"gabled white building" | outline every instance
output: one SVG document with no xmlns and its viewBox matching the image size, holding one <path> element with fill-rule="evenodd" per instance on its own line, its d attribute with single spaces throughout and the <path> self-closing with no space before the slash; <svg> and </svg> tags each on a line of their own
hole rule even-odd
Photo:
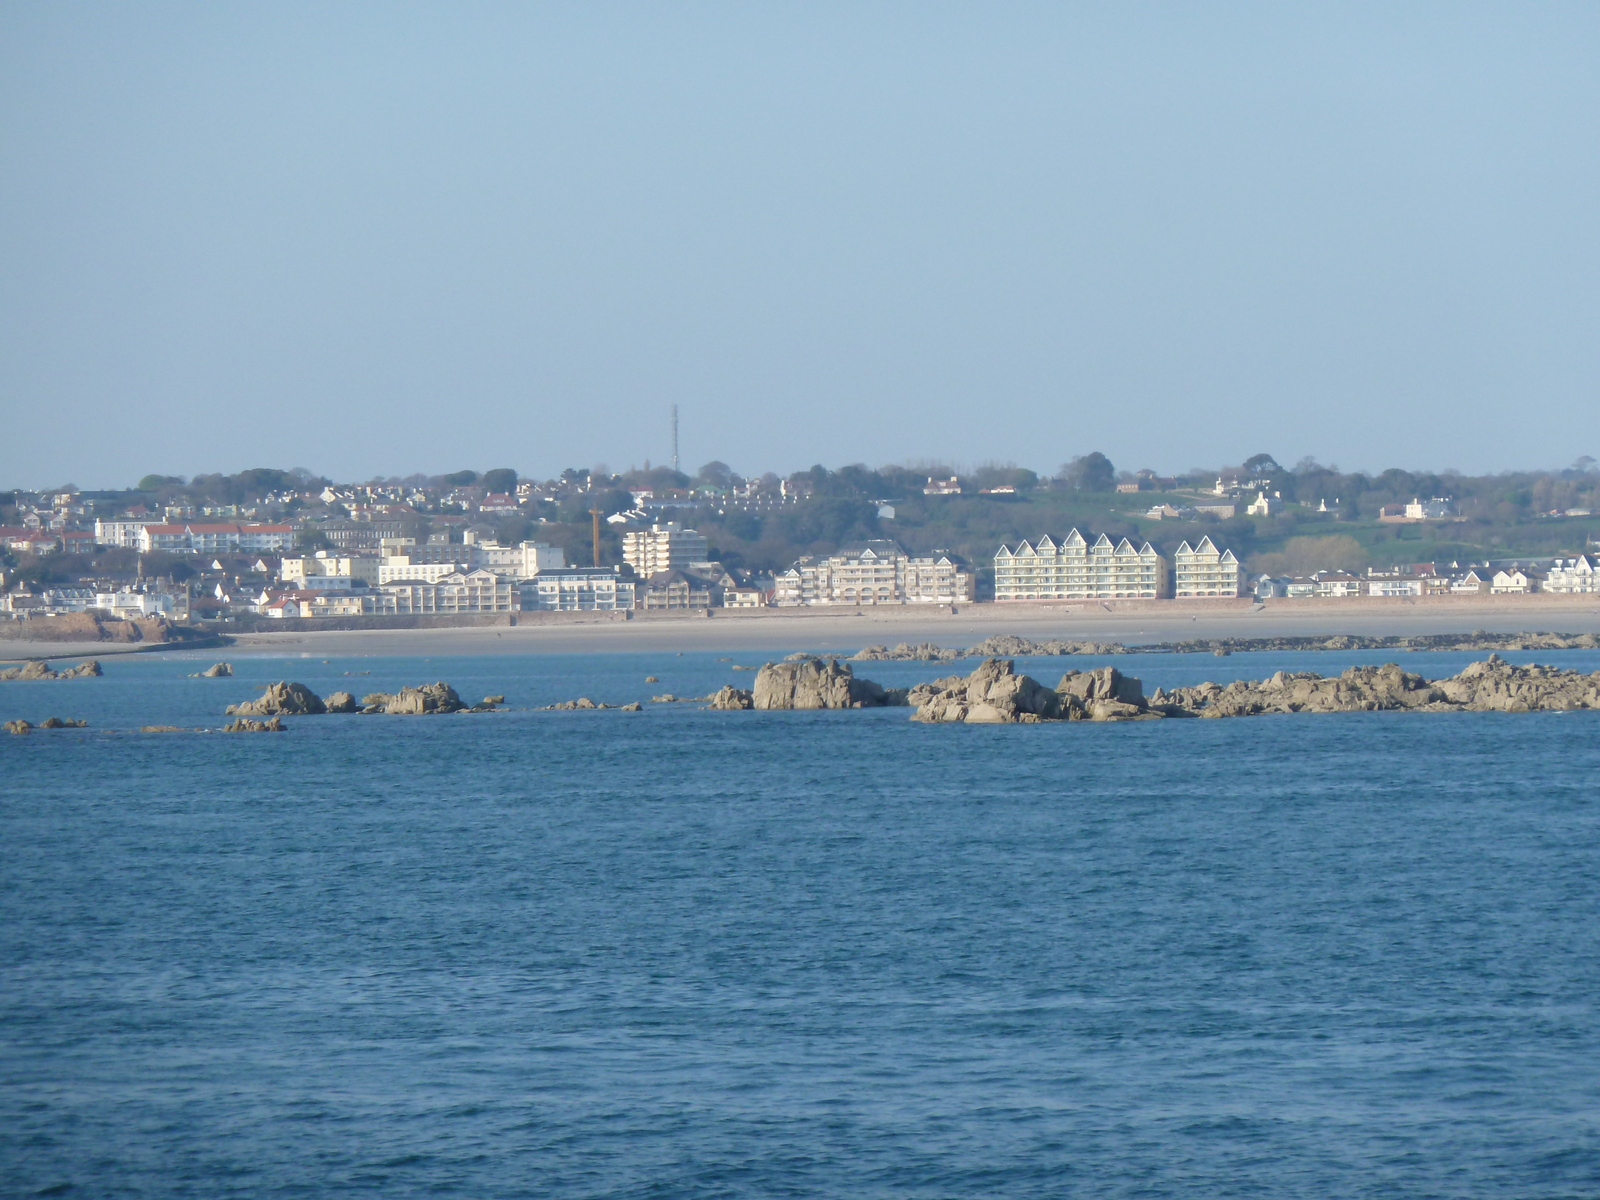
<svg viewBox="0 0 1600 1200">
<path fill-rule="evenodd" d="M 1600 574 L 1592 556 L 1581 555 L 1574 558 L 1561 558 L 1554 560 L 1545 577 L 1541 591 L 1564 594 L 1587 594 L 1600 593 Z"/>
<path fill-rule="evenodd" d="M 1167 594 L 1168 568 L 1165 559 L 1148 543 L 1136 549 L 1126 537 L 1115 545 L 1103 534 L 1091 546 L 1076 528 L 1059 542 L 1046 535 L 1035 543 L 1024 540 L 1015 546 L 1002 545 L 995 557 L 995 601 L 1133 598 L 1159 598 Z"/>
<path fill-rule="evenodd" d="M 1237 597 L 1245 594 L 1246 577 L 1242 567 L 1231 550 L 1223 550 L 1216 547 L 1208 535 L 1193 547 L 1185 540 L 1174 554 L 1174 593 L 1177 598 Z"/>
</svg>

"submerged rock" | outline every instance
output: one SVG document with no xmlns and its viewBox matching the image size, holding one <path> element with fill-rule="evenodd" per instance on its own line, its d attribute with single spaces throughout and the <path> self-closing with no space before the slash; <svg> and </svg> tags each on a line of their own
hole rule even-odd
<svg viewBox="0 0 1600 1200">
<path fill-rule="evenodd" d="M 807 657 L 799 660 L 765 664 L 757 674 L 752 691 L 752 707 L 759 710 L 824 709 L 878 707 L 905 703 L 905 691 L 888 690 L 869 680 L 855 678 L 849 665 L 834 659 Z"/>
<path fill-rule="evenodd" d="M 323 701 L 304 685 L 296 682 L 279 681 L 267 685 L 262 696 L 253 701 L 228 706 L 225 710 L 225 715 L 245 717 L 288 715 L 317 715 L 325 713 L 327 709 Z"/>
</svg>

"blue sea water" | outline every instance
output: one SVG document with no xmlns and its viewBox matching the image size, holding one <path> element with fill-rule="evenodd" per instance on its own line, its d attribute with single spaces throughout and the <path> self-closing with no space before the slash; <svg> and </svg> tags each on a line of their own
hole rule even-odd
<svg viewBox="0 0 1600 1200">
<path fill-rule="evenodd" d="M 0 1194 L 105 1197 L 407 1196 L 528 1197 L 958 1196 L 1593 1197 L 1600 1187 L 1600 713 L 1310 716 L 1104 725 L 922 727 L 902 709 L 835 713 L 715 713 L 664 704 L 641 713 L 525 711 L 431 718 L 295 718 L 287 735 L 140 734 L 140 724 L 220 725 L 222 708 L 278 677 L 360 693 L 441 678 L 519 709 L 584 694 L 614 703 L 750 680 L 713 654 L 437 658 L 235 658 L 235 679 L 190 679 L 210 658 L 107 659 L 105 679 L 0 685 L 0 717 L 84 716 L 92 727 L 0 739 Z M 1371 654 L 1124 657 L 1148 687 L 1306 668 L 1332 673 Z M 900 685 L 961 668 L 875 662 L 859 673 Z M 1407 669 L 1452 674 L 1470 655 L 1409 654 Z M 1598 669 L 1600 653 L 1506 655 Z M 1047 682 L 1081 659 L 1018 662 Z"/>
</svg>

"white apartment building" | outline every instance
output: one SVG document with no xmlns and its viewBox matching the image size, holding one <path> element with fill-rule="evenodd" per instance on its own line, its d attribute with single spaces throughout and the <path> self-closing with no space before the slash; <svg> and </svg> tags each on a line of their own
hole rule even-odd
<svg viewBox="0 0 1600 1200">
<path fill-rule="evenodd" d="M 453 574 L 465 574 L 473 569 L 469 562 L 414 563 L 409 555 L 391 555 L 383 558 L 380 562 L 377 581 L 380 587 L 395 583 L 413 581 L 423 583 L 434 584 Z"/>
<path fill-rule="evenodd" d="M 821 605 L 867 605 L 971 602 L 974 594 L 974 575 L 959 558 L 944 549 L 913 557 L 892 540 L 882 539 L 845 547 L 832 556 L 808 556 L 798 560 L 775 580 L 774 603 L 778 606 Z"/>
<path fill-rule="evenodd" d="M 635 607 L 637 587 L 635 580 L 623 577 L 619 567 L 601 568 L 572 567 L 544 570 L 537 577 L 519 584 L 522 610 L 567 611 L 600 611 L 627 610 Z"/>
<path fill-rule="evenodd" d="M 518 580 L 533 578 L 545 570 L 565 568 L 564 549 L 539 542 L 525 541 L 516 546 L 504 546 L 494 542 L 477 543 L 470 546 L 472 564 L 508 578 Z"/>
<path fill-rule="evenodd" d="M 140 524 L 135 548 L 143 552 L 160 551 L 184 553 L 255 552 L 277 552 L 292 546 L 294 534 L 292 527 L 286 524 L 255 524 L 207 523 L 165 524 Z"/>
<path fill-rule="evenodd" d="M 995 557 L 995 600 L 1002 601 L 1129 598 L 1159 598 L 1167 595 L 1168 571 L 1166 560 L 1148 543 L 1137 549 L 1125 538 L 1115 545 L 1103 534 L 1091 545 L 1076 528 L 1058 542 L 1047 535 L 1035 543 L 1024 540 L 1015 546 L 1002 545 Z"/>
<path fill-rule="evenodd" d="M 95 541 L 101 545 L 133 549 L 139 549 L 143 529 L 148 524 L 156 524 L 160 522 L 141 520 L 105 520 L 97 519 L 95 523 Z"/>
<path fill-rule="evenodd" d="M 1245 572 L 1231 550 L 1218 550 L 1208 535 L 1193 547 L 1185 540 L 1174 553 L 1174 595 L 1178 598 L 1237 597 L 1245 594 L 1246 583 Z"/>
<path fill-rule="evenodd" d="M 518 587 L 511 581 L 482 568 L 468 572 L 453 572 L 431 581 L 409 580 L 383 584 L 373 598 L 376 613 L 403 615 L 438 613 L 467 613 L 512 612 L 520 608 Z"/>
<path fill-rule="evenodd" d="M 1547 592 L 1565 594 L 1587 594 L 1600 593 L 1600 572 L 1591 556 L 1581 555 L 1574 558 L 1559 558 L 1554 560 L 1547 572 L 1541 590 Z"/>
<path fill-rule="evenodd" d="M 660 571 L 675 569 L 689 569 L 692 563 L 705 561 L 708 557 L 709 545 L 706 538 L 695 530 L 683 528 L 675 522 L 653 524 L 649 530 L 630 530 L 623 534 L 624 559 L 640 578 L 646 579 Z"/>
</svg>

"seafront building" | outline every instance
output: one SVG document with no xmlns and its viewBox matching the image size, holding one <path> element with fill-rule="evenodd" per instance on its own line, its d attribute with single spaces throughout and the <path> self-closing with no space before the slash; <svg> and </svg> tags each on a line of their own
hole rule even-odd
<svg viewBox="0 0 1600 1200">
<path fill-rule="evenodd" d="M 842 548 L 833 555 L 804 556 L 775 578 L 774 603 L 781 607 L 824 605 L 866 606 L 926 603 L 950 604 L 973 601 L 976 577 L 963 560 L 945 549 L 913 556 L 891 539 L 877 539 Z"/>
<path fill-rule="evenodd" d="M 706 538 L 695 530 L 682 528 L 677 522 L 657 523 L 645 530 L 630 530 L 623 534 L 624 561 L 631 566 L 638 577 L 646 579 L 661 571 L 691 568 L 692 564 L 704 562 L 708 557 L 709 546 Z"/>
<path fill-rule="evenodd" d="M 519 583 L 522 611 L 608 611 L 633 609 L 636 605 L 636 581 L 624 573 L 621 567 L 569 567 L 544 570 L 537 577 Z"/>
<path fill-rule="evenodd" d="M 1193 547 L 1185 540 L 1174 553 L 1174 594 L 1176 598 L 1204 598 L 1237 597 L 1246 594 L 1246 577 L 1243 568 L 1231 550 L 1218 549 L 1209 536 L 1205 536 Z"/>
<path fill-rule="evenodd" d="M 995 600 L 1002 601 L 1130 598 L 1151 599 L 1167 596 L 1168 568 L 1166 561 L 1148 542 L 1136 549 L 1126 537 L 1115 545 L 1103 534 L 1091 545 L 1076 528 L 1058 542 L 1047 535 L 1035 543 L 1024 540 L 1015 546 L 1002 545 L 995 557 Z"/>
<path fill-rule="evenodd" d="M 1600 574 L 1593 556 L 1580 555 L 1572 558 L 1559 558 L 1554 561 L 1546 573 L 1541 590 L 1552 593 L 1565 594 L 1591 594 L 1600 593 Z"/>
</svg>

